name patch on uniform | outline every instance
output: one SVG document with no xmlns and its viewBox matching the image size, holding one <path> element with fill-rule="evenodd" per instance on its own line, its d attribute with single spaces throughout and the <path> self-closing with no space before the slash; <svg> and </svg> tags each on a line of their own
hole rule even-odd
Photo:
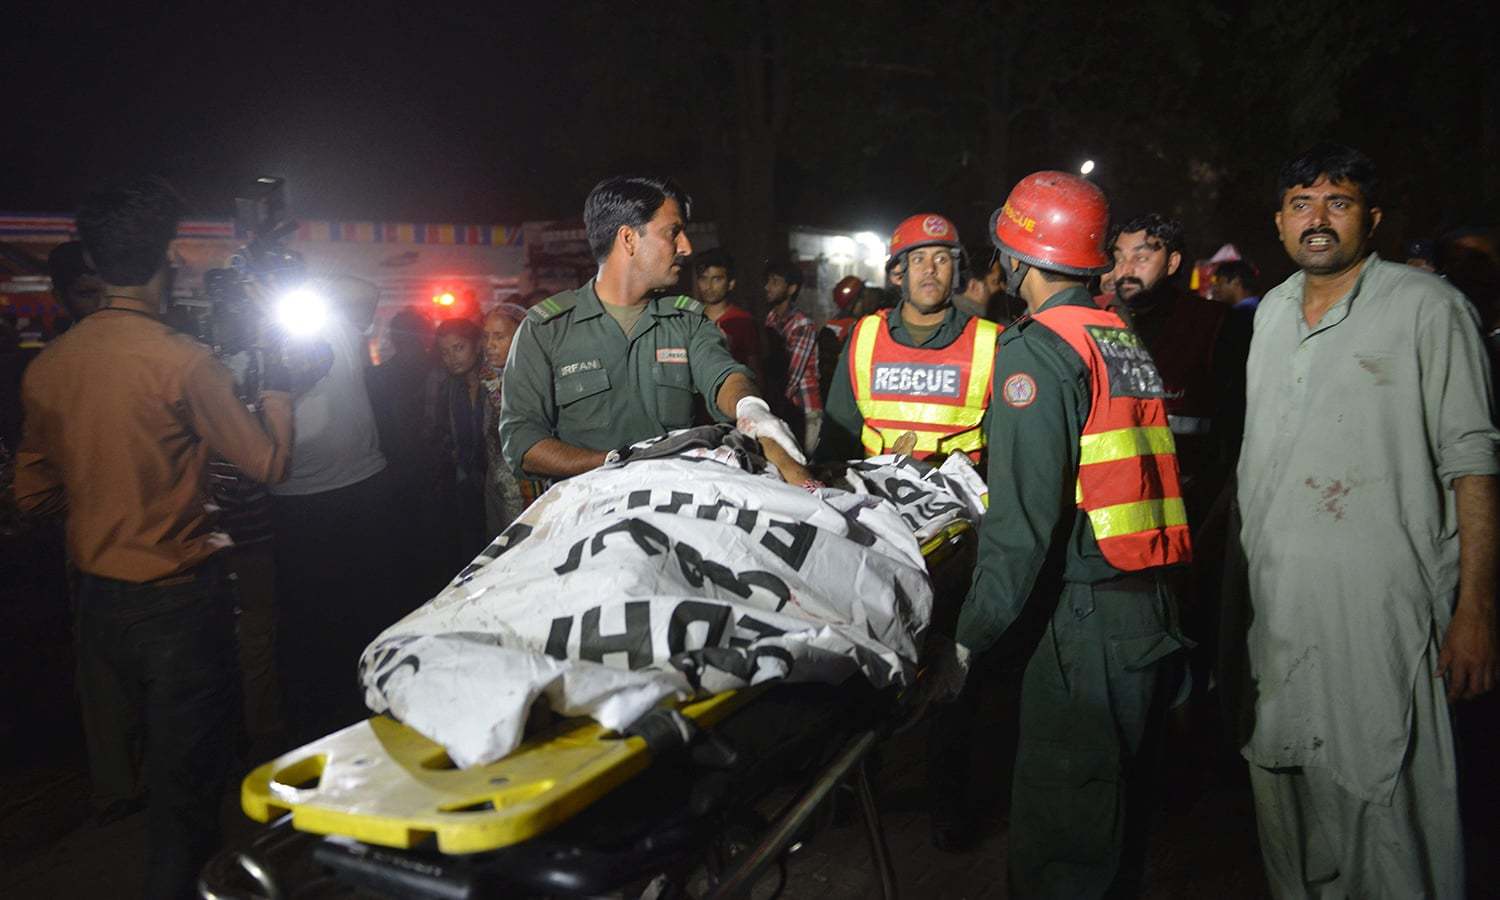
<svg viewBox="0 0 1500 900">
<path fill-rule="evenodd" d="M 688 354 L 686 348 L 669 348 L 658 348 L 656 351 L 656 359 L 658 363 L 663 363 L 684 364 L 688 363 Z"/>
<path fill-rule="evenodd" d="M 558 377 L 564 377 L 586 371 L 597 370 L 603 368 L 601 359 L 593 359 L 564 365 L 560 367 L 557 372 Z"/>
<path fill-rule="evenodd" d="M 1037 386 L 1035 380 L 1028 373 L 1015 373 L 1008 377 L 1002 385 L 1002 397 L 1008 405 L 1018 409 L 1028 407 L 1035 401 L 1037 394 Z"/>
<path fill-rule="evenodd" d="M 1162 378 L 1152 358 L 1139 337 L 1128 329 L 1089 325 L 1084 327 L 1099 349 L 1105 362 L 1110 395 L 1118 397 L 1163 398 L 1166 394 Z"/>
<path fill-rule="evenodd" d="M 958 365 L 877 363 L 874 367 L 871 389 L 873 393 L 915 396 L 956 398 L 960 396 L 961 369 Z"/>
</svg>

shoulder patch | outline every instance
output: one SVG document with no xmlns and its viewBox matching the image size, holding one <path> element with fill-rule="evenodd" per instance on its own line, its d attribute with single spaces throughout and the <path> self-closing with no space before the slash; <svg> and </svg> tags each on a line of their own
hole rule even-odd
<svg viewBox="0 0 1500 900">
<path fill-rule="evenodd" d="M 546 322 L 561 315 L 574 307 L 577 301 L 570 291 L 550 297 L 540 302 L 529 310 L 527 316 L 537 322 Z"/>
<path fill-rule="evenodd" d="M 1018 372 L 1007 377 L 1003 384 L 1001 394 L 1005 402 L 1013 408 L 1022 409 L 1032 405 L 1037 396 L 1037 384 L 1032 376 L 1023 372 Z"/>
<path fill-rule="evenodd" d="M 691 312 L 702 313 L 703 309 L 703 305 L 692 298 L 685 296 L 677 296 L 670 301 L 670 305 L 676 309 Z"/>
</svg>

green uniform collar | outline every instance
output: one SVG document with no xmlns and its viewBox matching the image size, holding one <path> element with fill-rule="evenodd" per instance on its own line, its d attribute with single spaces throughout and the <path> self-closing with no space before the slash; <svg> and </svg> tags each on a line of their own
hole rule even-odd
<svg viewBox="0 0 1500 900">
<path fill-rule="evenodd" d="M 1066 289 L 1055 294 L 1042 305 L 1038 312 L 1047 310 L 1055 307 L 1069 305 L 1074 306 L 1097 307 L 1092 297 L 1084 287 L 1079 286 Z"/>
<path fill-rule="evenodd" d="M 594 279 L 590 279 L 587 283 L 574 291 L 576 301 L 573 307 L 573 321 L 581 321 L 601 316 L 605 314 L 602 303 L 597 294 Z"/>
<path fill-rule="evenodd" d="M 601 316 L 605 314 L 603 303 L 597 293 L 595 279 L 590 279 L 587 283 L 574 291 L 573 321 L 582 321 Z M 647 301 L 647 309 L 653 317 L 677 316 L 692 311 L 702 311 L 702 305 L 691 298 L 679 295 L 664 295 Z"/>
<path fill-rule="evenodd" d="M 950 302 L 943 319 L 924 345 L 938 348 L 946 346 L 958 337 L 963 331 L 971 317 Z M 908 326 L 905 322 L 902 314 L 906 301 L 902 300 L 886 317 L 888 331 L 892 338 L 904 346 L 914 346 Z"/>
</svg>

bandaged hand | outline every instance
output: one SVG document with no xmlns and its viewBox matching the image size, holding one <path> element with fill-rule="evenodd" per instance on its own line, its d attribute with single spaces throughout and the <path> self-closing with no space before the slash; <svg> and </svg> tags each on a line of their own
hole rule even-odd
<svg viewBox="0 0 1500 900">
<path fill-rule="evenodd" d="M 971 653 L 968 648 L 945 637 L 935 637 L 929 641 L 929 647 L 932 651 L 924 681 L 924 693 L 929 700 L 946 703 L 956 699 L 964 687 L 970 666 Z"/>
<path fill-rule="evenodd" d="M 763 441 L 768 440 L 775 442 L 797 463 L 805 466 L 807 459 L 786 423 L 771 413 L 768 404 L 761 397 L 747 396 L 740 399 L 736 406 L 736 428 L 745 434 Z"/>
</svg>

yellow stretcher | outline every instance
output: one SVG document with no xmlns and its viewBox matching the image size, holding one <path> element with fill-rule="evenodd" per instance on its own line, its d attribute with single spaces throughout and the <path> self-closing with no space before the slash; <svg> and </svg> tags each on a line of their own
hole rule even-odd
<svg viewBox="0 0 1500 900">
<path fill-rule="evenodd" d="M 300 831 L 343 836 L 386 847 L 413 848 L 434 840 L 440 853 L 461 854 L 491 850 L 525 841 L 562 823 L 644 769 L 651 757 L 643 737 L 614 735 L 592 720 L 570 719 L 530 739 L 505 758 L 486 766 L 456 769 L 441 746 L 383 714 L 342 730 L 255 769 L 242 783 L 241 804 L 249 818 L 266 823 L 291 813 L 291 825 Z M 701 728 L 710 728 L 757 693 L 753 687 L 678 705 L 679 711 Z"/>
<path fill-rule="evenodd" d="M 527 844 L 555 830 L 648 769 L 656 753 L 644 737 L 612 733 L 590 719 L 561 719 L 529 737 L 508 757 L 485 766 L 457 769 L 441 746 L 383 714 L 351 726 L 257 767 L 242 781 L 241 804 L 247 816 L 261 823 L 276 823 L 283 845 L 291 832 L 333 837 L 339 847 L 391 848 L 425 854 L 425 858 L 488 854 Z M 216 898 L 274 896 L 281 892 L 264 856 L 245 852 L 216 859 L 203 876 L 202 895 Z M 862 776 L 862 757 L 877 740 L 874 732 L 859 731 L 830 760 L 815 799 L 821 801 L 838 781 L 854 776 L 870 827 L 871 843 L 889 893 L 893 881 L 881 842 L 872 794 Z M 921 548 L 939 594 L 967 588 L 967 566 L 973 550 L 971 526 L 960 520 L 924 542 Z M 675 710 L 706 734 L 765 694 L 769 684 L 677 704 Z M 248 872 L 260 887 L 253 891 L 235 891 L 224 885 Z M 763 868 L 774 856 L 764 846 L 748 860 Z M 409 858 L 398 852 L 379 857 L 387 864 L 408 865 Z M 358 852 L 362 864 L 371 864 L 373 849 Z M 738 877 L 746 883 L 756 872 L 744 871 Z M 783 846 L 791 840 L 792 829 L 784 829 Z"/>
</svg>

